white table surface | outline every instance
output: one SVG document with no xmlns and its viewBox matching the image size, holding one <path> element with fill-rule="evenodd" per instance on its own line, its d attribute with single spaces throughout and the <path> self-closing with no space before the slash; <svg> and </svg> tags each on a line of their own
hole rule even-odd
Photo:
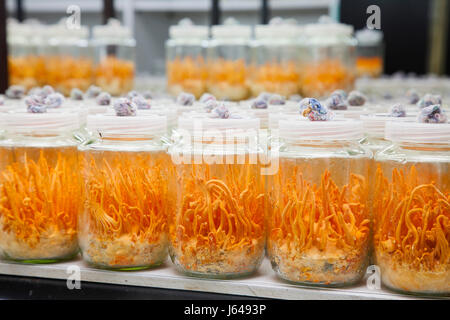
<svg viewBox="0 0 450 320">
<path fill-rule="evenodd" d="M 101 283 L 183 290 L 188 290 L 212 293 L 230 294 L 254 297 L 259 297 L 281 299 L 326 299 L 330 300 L 337 299 L 416 299 L 421 297 L 403 295 L 389 291 L 383 288 L 378 290 L 367 288 L 365 278 L 359 285 L 347 288 L 331 288 L 305 287 L 290 284 L 278 278 L 271 268 L 269 260 L 265 259 L 261 267 L 256 274 L 242 279 L 224 280 L 212 280 L 187 277 L 177 272 L 172 266 L 170 261 L 159 267 L 154 269 L 139 271 L 111 271 L 94 269 L 90 267 L 80 259 L 73 261 L 55 264 L 33 265 L 28 265 L 5 262 L 0 262 L 0 274 L 9 275 L 68 280 L 68 267 L 74 265 L 80 267 L 81 275 L 81 288 L 83 281 Z"/>
</svg>

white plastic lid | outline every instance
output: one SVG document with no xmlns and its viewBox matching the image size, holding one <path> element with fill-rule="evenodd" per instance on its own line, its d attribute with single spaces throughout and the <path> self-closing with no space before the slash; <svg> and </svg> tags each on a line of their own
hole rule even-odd
<svg viewBox="0 0 450 320">
<path fill-rule="evenodd" d="M 363 30 L 360 30 L 356 31 L 355 36 L 358 41 L 359 45 L 373 45 L 377 44 L 381 42 L 383 38 L 383 32 L 379 30 L 361 29 Z"/>
<path fill-rule="evenodd" d="M 385 139 L 395 142 L 422 143 L 439 143 L 450 144 L 450 123 L 441 123 L 437 124 L 433 123 L 405 122 L 398 122 L 392 121 L 386 123 L 385 134 Z"/>
<path fill-rule="evenodd" d="M 286 38 L 297 38 L 301 33 L 304 27 L 294 25 L 279 24 L 275 25 L 255 25 L 255 38 L 258 39 L 275 38 L 273 39 Z"/>
<path fill-rule="evenodd" d="M 201 134 L 206 131 L 221 131 L 225 132 L 228 131 L 237 132 L 253 130 L 258 130 L 260 124 L 259 119 L 247 116 L 243 116 L 240 118 L 230 118 L 226 119 L 216 118 L 211 118 L 209 114 L 202 114 L 198 113 L 196 114 L 192 114 L 181 117 L 178 120 L 178 128 L 181 129 L 186 130 L 195 134 Z"/>
<path fill-rule="evenodd" d="M 110 18 L 106 25 L 98 25 L 93 27 L 93 38 L 97 39 L 102 38 L 113 38 L 117 39 L 132 38 L 132 33 L 131 29 L 125 26 L 121 25 L 120 21 L 114 18 Z"/>
<path fill-rule="evenodd" d="M 194 25 L 189 18 L 185 18 L 179 21 L 178 25 L 174 25 L 169 28 L 169 34 L 170 38 L 175 39 L 185 38 L 206 39 L 208 38 L 209 28 L 208 26 Z"/>
<path fill-rule="evenodd" d="M 112 136 L 116 135 L 121 136 L 156 136 L 165 134 L 167 130 L 167 119 L 165 116 L 157 115 L 139 115 L 139 109 L 136 116 L 117 116 L 113 113 L 90 115 L 87 118 L 87 129 L 92 132 L 96 132 L 103 136 Z"/>
<path fill-rule="evenodd" d="M 304 29 L 305 36 L 316 37 L 348 37 L 352 36 L 354 30 L 353 26 L 344 24 L 336 23 L 325 23 L 321 24 L 307 24 Z"/>
<path fill-rule="evenodd" d="M 75 110 L 59 111 L 54 111 L 43 113 L 29 113 L 25 111 L 21 111 L 13 110 L 15 111 L 6 112 L 2 114 L 4 128 L 7 131 L 23 134 L 52 134 L 68 132 L 78 129 L 80 126 L 80 116 L 79 111 Z"/>
<path fill-rule="evenodd" d="M 360 118 L 363 123 L 364 131 L 366 133 L 373 136 L 384 137 L 386 123 L 390 121 L 411 121 L 416 118 L 412 116 L 402 117 L 394 117 L 387 113 L 376 113 L 378 114 L 366 115 L 361 115 Z"/>
<path fill-rule="evenodd" d="M 211 28 L 212 37 L 216 39 L 222 39 L 226 38 L 227 39 L 231 38 L 244 39 L 250 39 L 251 37 L 251 27 L 246 25 L 216 25 Z"/>
<path fill-rule="evenodd" d="M 279 126 L 280 138 L 290 141 L 297 141 L 314 140 L 331 141 L 335 140 L 346 141 L 352 141 L 361 139 L 363 136 L 363 124 L 360 120 L 344 119 L 338 119 L 326 121 L 311 121 L 304 119 L 295 119 L 289 120 L 279 119 Z"/>
<path fill-rule="evenodd" d="M 360 120 L 361 116 L 370 114 L 369 110 L 363 107 L 355 107 L 349 106 L 348 109 L 344 110 L 332 110 L 334 114 L 344 118 L 351 119 Z"/>
</svg>

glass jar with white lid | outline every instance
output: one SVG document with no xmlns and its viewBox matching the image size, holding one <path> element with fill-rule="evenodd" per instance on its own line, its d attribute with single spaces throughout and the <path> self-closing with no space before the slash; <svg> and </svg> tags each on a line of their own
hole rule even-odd
<svg viewBox="0 0 450 320">
<path fill-rule="evenodd" d="M 302 119 L 280 119 L 279 124 L 279 133 L 280 141 L 277 158 L 279 170 L 271 179 L 268 188 L 272 198 L 273 208 L 268 220 L 268 253 L 274 270 L 282 279 L 301 284 L 327 286 L 341 286 L 354 284 L 364 276 L 369 257 L 370 219 L 368 207 L 369 165 L 371 152 L 361 147 L 358 141 L 363 137 L 362 122 L 356 120 L 342 119 L 323 121 L 310 121 Z"/>
<path fill-rule="evenodd" d="M 325 97 L 334 91 L 340 89 L 349 91 L 353 89 L 356 74 L 355 65 L 357 40 L 353 37 L 353 27 L 349 25 L 331 22 L 333 23 L 325 23 L 309 24 L 305 26 L 304 33 L 305 36 L 302 42 L 301 50 L 300 77 L 300 90 L 303 96 L 309 96 L 319 98 Z"/>
<path fill-rule="evenodd" d="M 92 133 L 93 139 L 79 146 L 81 171 L 84 183 L 84 191 L 83 196 L 85 205 L 79 220 L 79 242 L 84 260 L 94 267 L 115 270 L 137 270 L 157 266 L 164 262 L 167 257 L 167 213 L 169 206 L 167 183 L 168 175 L 166 147 L 160 139 L 166 132 L 166 117 L 154 115 L 141 115 L 138 110 L 136 116 L 118 116 L 112 113 L 106 114 L 89 115 L 87 119 L 87 130 Z"/>
<path fill-rule="evenodd" d="M 194 25 L 190 19 L 182 19 L 178 24 L 169 28 L 169 34 L 170 38 L 166 41 L 166 58 L 167 80 L 167 88 L 170 93 L 175 96 L 183 92 L 187 92 L 193 94 L 198 100 L 206 90 L 206 82 L 208 75 L 208 69 L 206 65 L 206 54 L 207 42 L 209 34 L 209 28 L 206 26 Z"/>
<path fill-rule="evenodd" d="M 376 264 L 380 267 L 381 280 L 384 285 L 392 289 L 408 293 L 448 295 L 450 291 L 450 255 L 449 251 L 450 219 L 450 123 L 439 123 L 393 122 L 386 123 L 385 136 L 393 145 L 376 154 L 376 173 L 373 210 L 374 214 L 374 247 Z"/>
<path fill-rule="evenodd" d="M 172 192 L 176 198 L 175 207 L 169 216 L 170 256 L 177 269 L 186 275 L 209 278 L 231 278 L 244 276 L 255 272 L 261 263 L 264 256 L 265 238 L 265 213 L 264 178 L 260 173 L 259 156 L 263 153 L 257 142 L 257 133 L 260 120 L 242 115 L 233 115 L 228 118 L 212 118 L 208 115 L 199 115 L 187 116 L 179 119 L 177 132 L 178 138 L 169 150 L 173 163 L 174 173 L 170 179 Z"/>
<path fill-rule="evenodd" d="M 358 43 L 357 48 L 356 69 L 358 77 L 378 77 L 382 75 L 384 66 L 384 56 L 383 35 L 383 31 L 377 30 L 364 29 L 362 30 L 358 30 L 355 34 Z"/>
<path fill-rule="evenodd" d="M 72 89 L 77 88 L 84 91 L 93 83 L 94 71 L 94 57 L 93 52 L 88 40 L 89 34 L 89 29 L 85 26 L 80 26 L 80 28 L 69 29 L 66 24 L 66 20 L 64 19 L 59 23 L 48 27 L 44 29 L 49 33 L 48 41 L 38 49 L 45 59 L 45 84 L 51 86 L 66 96 L 69 96 Z"/>
<path fill-rule="evenodd" d="M 132 30 L 128 27 L 121 25 L 120 21 L 115 19 L 109 19 L 107 25 L 100 25 L 93 27 L 93 31 L 92 44 L 95 51 L 95 84 L 105 91 L 114 96 L 120 96 L 132 90 L 134 86 L 136 51 L 136 41 L 133 37 Z"/>
<path fill-rule="evenodd" d="M 286 97 L 299 93 L 299 79 L 300 43 L 299 38 L 302 30 L 300 26 L 288 24 L 271 24 L 267 25 L 255 25 L 255 38 L 251 43 L 251 68 L 249 74 L 250 87 L 252 96 L 256 96 L 263 92 L 270 92 L 279 94 Z"/>
<path fill-rule="evenodd" d="M 48 113 L 30 113 L 18 111 L 2 113 L 2 124 L 5 130 L 5 135 L 0 143 L 0 256 L 4 259 L 25 263 L 49 263 L 69 259 L 78 254 L 77 230 L 77 220 L 81 207 L 81 182 L 77 168 L 78 164 L 77 142 L 73 138 L 73 131 L 79 128 L 79 116 L 77 112 L 64 111 Z"/>
<path fill-rule="evenodd" d="M 208 45 L 207 57 L 209 74 L 208 73 L 207 91 L 215 96 L 218 100 L 226 100 L 237 101 L 245 99 L 250 95 L 248 83 L 248 71 L 250 59 L 250 49 L 249 44 L 251 36 L 251 27 L 237 24 L 234 20 L 229 20 L 223 25 L 219 25 L 211 27 L 212 38 Z"/>
<path fill-rule="evenodd" d="M 8 19 L 7 27 L 8 37 L 7 36 L 8 44 L 8 63 L 9 81 L 10 85 L 21 85 L 27 90 L 39 85 L 37 74 L 37 48 L 31 40 L 33 36 L 33 27 L 27 24 L 19 23 L 12 19 Z"/>
</svg>

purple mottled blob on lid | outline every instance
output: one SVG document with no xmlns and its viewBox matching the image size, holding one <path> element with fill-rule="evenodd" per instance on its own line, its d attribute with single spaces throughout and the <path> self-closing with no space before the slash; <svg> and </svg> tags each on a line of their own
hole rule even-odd
<svg viewBox="0 0 450 320">
<path fill-rule="evenodd" d="M 151 109 L 151 105 L 149 101 L 142 96 L 138 95 L 139 96 L 136 96 L 131 99 L 133 103 L 137 106 L 138 109 L 145 110 Z"/>
<path fill-rule="evenodd" d="M 229 110 L 224 104 L 220 104 L 211 111 L 211 117 L 214 118 L 227 119 L 229 118 L 231 114 Z"/>
<path fill-rule="evenodd" d="M 117 116 L 136 116 L 137 107 L 133 102 L 126 98 L 120 98 L 115 101 L 114 105 L 114 109 L 116 113 Z"/>
<path fill-rule="evenodd" d="M 96 103 L 99 105 L 110 105 L 111 101 L 111 95 L 107 92 L 101 92 L 96 98 Z"/>
<path fill-rule="evenodd" d="M 446 123 L 448 120 L 446 113 L 442 109 L 440 105 L 433 105 L 422 108 L 418 116 L 418 122 L 425 123 Z"/>
<path fill-rule="evenodd" d="M 44 98 L 44 104 L 45 104 L 47 108 L 57 108 L 61 107 L 65 100 L 64 96 L 62 94 L 58 93 L 51 93 Z"/>
<path fill-rule="evenodd" d="M 195 96 L 192 94 L 184 92 L 183 92 L 178 95 L 176 102 L 178 105 L 187 106 L 192 106 L 195 101 Z"/>
<path fill-rule="evenodd" d="M 324 121 L 331 120 L 332 116 L 332 113 L 328 111 L 328 109 L 320 103 L 317 99 L 311 98 L 304 98 L 300 103 L 300 113 L 311 121 Z"/>
<path fill-rule="evenodd" d="M 326 100 L 325 104 L 326 106 L 327 107 L 332 110 L 347 110 L 348 108 L 347 104 L 344 99 L 340 94 L 334 93 Z"/>
<path fill-rule="evenodd" d="M 25 94 L 25 89 L 23 86 L 17 85 L 12 85 L 6 90 L 5 94 L 7 98 L 12 99 L 21 99 Z"/>
<path fill-rule="evenodd" d="M 409 104 L 416 104 L 420 99 L 420 97 L 418 93 L 415 89 L 410 89 L 406 92 L 405 96 Z"/>
<path fill-rule="evenodd" d="M 267 101 L 260 98 L 256 98 L 252 103 L 251 108 L 254 109 L 266 109 L 268 108 L 268 104 Z"/>
<path fill-rule="evenodd" d="M 71 99 L 76 100 L 83 100 L 83 93 L 80 89 L 76 88 L 74 88 L 71 90 L 70 97 Z"/>
<path fill-rule="evenodd" d="M 44 98 L 42 96 L 35 94 L 36 95 L 27 96 L 24 100 L 24 102 L 27 107 L 27 112 L 32 113 L 43 113 L 47 112 L 47 107 L 44 102 Z"/>
<path fill-rule="evenodd" d="M 205 108 L 204 106 L 205 112 L 209 113 L 215 108 L 219 105 L 218 101 L 214 99 L 213 101 L 213 99 L 209 99 L 205 104 Z"/>
<path fill-rule="evenodd" d="M 333 91 L 330 96 L 333 95 L 339 95 L 343 100 L 347 99 L 348 95 L 346 91 L 341 89 L 336 89 L 338 90 Z"/>
<path fill-rule="evenodd" d="M 406 109 L 403 105 L 399 104 L 397 104 L 391 107 L 389 115 L 392 117 L 406 117 Z"/>
<path fill-rule="evenodd" d="M 206 103 L 211 100 L 216 100 L 215 96 L 211 94 L 207 93 L 205 93 L 200 97 L 199 102 L 204 103 Z"/>
<path fill-rule="evenodd" d="M 440 95 L 435 95 L 427 93 L 417 102 L 417 106 L 421 109 L 429 106 L 436 105 L 440 105 L 442 104 L 442 100 Z"/>
<path fill-rule="evenodd" d="M 355 90 L 349 93 L 347 101 L 350 106 L 363 106 L 367 100 L 366 96 L 360 92 Z"/>
<path fill-rule="evenodd" d="M 102 92 L 101 88 L 94 85 L 91 85 L 86 92 L 86 96 L 89 98 L 95 98 Z"/>
</svg>

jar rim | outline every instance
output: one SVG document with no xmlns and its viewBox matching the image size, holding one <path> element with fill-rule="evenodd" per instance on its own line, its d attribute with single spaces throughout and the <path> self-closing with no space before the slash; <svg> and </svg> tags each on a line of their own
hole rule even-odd
<svg viewBox="0 0 450 320">
<path fill-rule="evenodd" d="M 24 111 L 13 110 L 3 113 L 3 117 L 2 124 L 7 132 L 24 133 L 35 133 L 39 134 L 69 132 L 78 129 L 80 126 L 81 118 L 79 110 L 74 109 L 70 110 L 59 110 L 43 113 L 31 113 Z"/>
<path fill-rule="evenodd" d="M 415 116 L 398 117 L 394 117 L 387 113 L 377 113 L 375 114 L 365 114 L 360 116 L 360 119 L 363 123 L 364 132 L 370 135 L 375 135 L 379 136 L 384 137 L 385 131 L 386 123 L 390 121 L 410 121 L 415 119 Z"/>
<path fill-rule="evenodd" d="M 420 143 L 443 144 L 450 144 L 450 123 L 424 123 L 409 121 L 399 122 L 391 121 L 386 123 L 385 134 L 385 139 L 395 142 Z"/>
<path fill-rule="evenodd" d="M 130 116 L 120 117 L 112 113 L 102 114 L 92 114 L 87 116 L 87 129 L 92 132 L 95 132 L 102 136 L 107 136 L 117 135 L 121 136 L 125 135 L 130 137 L 133 136 L 143 136 L 148 135 L 152 136 L 165 134 L 167 131 L 167 117 L 162 115 L 150 114 L 143 115 L 138 113 L 136 116 Z"/>
<path fill-rule="evenodd" d="M 279 134 L 281 138 L 287 141 L 305 141 L 309 140 L 328 141 L 352 141 L 361 139 L 363 136 L 363 123 L 359 120 L 338 118 L 340 119 L 336 119 L 327 121 L 310 121 L 306 119 L 292 119 L 288 120 L 280 119 L 279 124 Z"/>
</svg>

